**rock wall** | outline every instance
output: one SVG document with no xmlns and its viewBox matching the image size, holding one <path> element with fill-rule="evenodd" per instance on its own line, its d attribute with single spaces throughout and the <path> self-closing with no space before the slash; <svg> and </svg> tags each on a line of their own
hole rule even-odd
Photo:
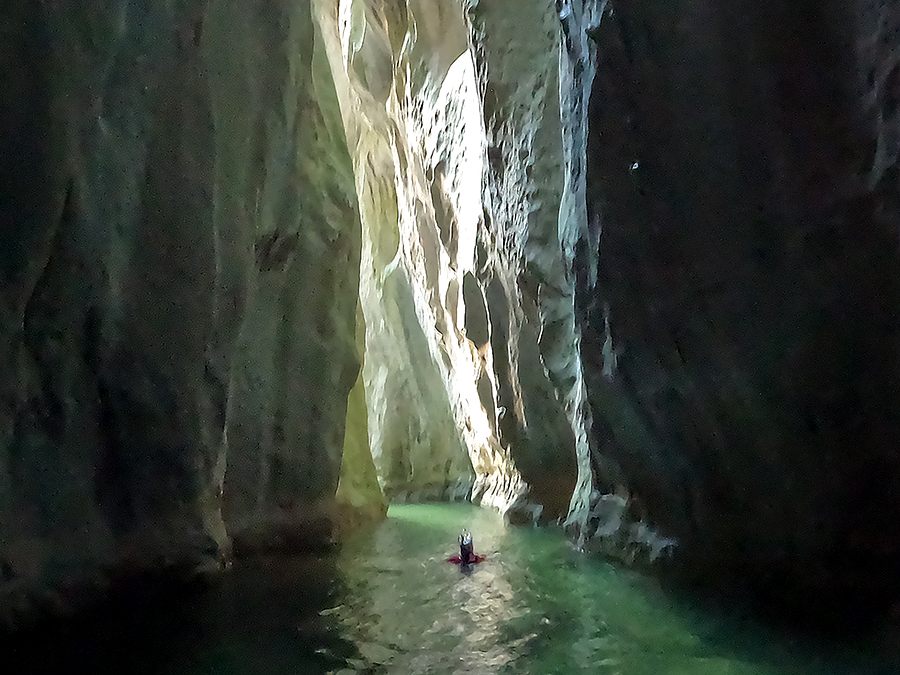
<svg viewBox="0 0 900 675">
<path fill-rule="evenodd" d="M 565 518 L 579 473 L 575 449 L 588 458 L 577 342 L 574 335 L 574 287 L 567 281 L 566 252 L 560 242 L 560 202 L 565 185 L 559 97 L 558 20 L 552 8 L 522 5 L 514 18 L 505 5 L 462 5 L 423 1 L 396 3 L 371 0 L 319 3 L 322 26 L 332 23 L 331 61 L 347 73 L 346 84 L 339 83 L 349 144 L 354 157 L 363 228 L 361 295 L 367 329 L 365 377 L 373 454 L 386 490 L 394 499 L 466 496 L 500 508 L 516 520 Z M 580 477 L 590 483 L 589 466 Z"/>
<path fill-rule="evenodd" d="M 863 595 L 889 589 L 900 543 L 892 528 L 900 471 L 892 440 L 897 430 L 897 156 L 897 11 L 880 3 L 802 3 L 789 9 L 773 3 L 562 1 L 555 3 L 392 3 L 362 0 L 331 5 L 333 56 L 348 72 L 345 121 L 349 126 L 365 233 L 361 282 L 368 332 L 366 379 L 373 450 L 389 493 L 449 494 L 459 482 L 467 449 L 475 471 L 474 497 L 503 508 L 514 521 L 561 519 L 584 546 L 631 561 L 680 560 L 693 576 L 754 587 L 775 596 L 787 592 Z"/>
<path fill-rule="evenodd" d="M 13 2 L 0 17 L 0 607 L 66 606 L 92 586 L 135 571 L 203 568 L 228 551 L 304 550 L 329 538 L 338 508 L 348 520 L 384 515 L 387 499 L 469 498 L 502 509 L 513 522 L 560 522 L 584 546 L 629 560 L 679 560 L 696 576 L 765 590 L 888 597 L 900 551 L 894 520 L 900 487 L 896 273 L 900 139 L 899 10 L 874 0 L 805 2 L 560 0 L 550 3 L 416 0 L 181 0 L 164 4 Z"/>
<path fill-rule="evenodd" d="M 497 377 L 497 407 L 506 413 L 498 418 L 497 433 L 501 446 L 508 450 L 528 487 L 528 502 L 512 509 L 508 516 L 516 522 L 531 513 L 549 523 L 580 511 L 581 495 L 590 493 L 590 471 L 583 461 L 588 455 L 578 335 L 574 322 L 574 289 L 570 277 L 572 228 L 578 228 L 578 205 L 574 203 L 566 170 L 570 148 L 562 143 L 567 125 L 562 116 L 558 18 L 552 6 L 534 2 L 516 6 L 515 12 L 500 4 L 473 3 L 469 10 L 473 48 L 483 95 L 483 116 L 487 140 L 484 185 L 485 224 L 480 237 L 480 277 L 486 289 L 492 332 L 491 349 Z"/>
<path fill-rule="evenodd" d="M 346 404 L 360 368 L 355 335 L 361 233 L 352 168 L 329 64 L 307 2 L 185 1 L 165 3 L 32 3 L 14 1 L 0 9 L 0 298 L 0 602 L 5 620 L 15 622 L 32 610 L 68 608 L 116 578 L 143 571 L 191 571 L 215 564 L 231 544 L 239 551 L 317 546 L 330 534 L 347 416 L 352 427 L 366 412 Z M 355 435 L 357 454 L 367 454 L 366 438 Z"/>
<path fill-rule="evenodd" d="M 900 483 L 898 396 L 898 151 L 897 86 L 900 12 L 886 3 L 617 2 L 571 3 L 566 59 L 574 71 L 581 57 L 593 82 L 582 115 L 587 122 L 586 191 L 588 218 L 598 235 L 577 257 L 578 307 L 595 446 L 626 483 L 636 512 L 679 540 L 682 554 L 695 575 L 757 588 L 773 597 L 883 599 L 897 590 L 892 571 L 900 559 L 900 541 L 895 524 Z"/>
<path fill-rule="evenodd" d="M 393 500 L 463 498 L 470 493 L 474 477 L 470 452 L 486 446 L 490 433 L 488 418 L 480 405 L 476 381 L 490 377 L 481 346 L 465 336 L 462 301 L 463 276 L 470 272 L 478 217 L 482 154 L 479 111 L 463 16 L 458 7 L 444 3 L 343 2 L 319 2 L 320 24 L 331 26 L 330 53 L 336 71 L 342 67 L 347 78 L 337 86 L 342 95 L 349 148 L 353 153 L 363 230 L 360 295 L 366 326 L 366 362 L 363 370 L 368 407 L 371 449 L 385 490 Z"/>
<path fill-rule="evenodd" d="M 368 409 L 363 369 L 360 368 L 356 380 L 349 395 L 340 476 L 336 496 L 339 513 L 337 519 L 338 535 L 364 523 L 376 522 L 386 516 L 388 508 L 388 500 L 382 489 L 369 445 Z M 365 322 L 360 308 L 357 310 L 356 336 L 358 353 L 362 359 L 365 352 Z"/>
</svg>

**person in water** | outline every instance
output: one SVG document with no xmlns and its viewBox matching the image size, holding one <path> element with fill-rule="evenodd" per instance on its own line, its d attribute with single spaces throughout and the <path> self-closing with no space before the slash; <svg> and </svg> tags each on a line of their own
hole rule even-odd
<svg viewBox="0 0 900 675">
<path fill-rule="evenodd" d="M 472 535 L 468 531 L 464 531 L 459 537 L 460 551 L 459 555 L 448 558 L 448 562 L 452 562 L 463 567 L 467 567 L 484 561 L 485 556 L 474 553 L 474 548 Z"/>
<path fill-rule="evenodd" d="M 459 536 L 460 546 L 460 554 L 461 564 L 467 565 L 473 562 L 474 556 L 474 548 L 472 535 L 467 531 Z"/>
</svg>

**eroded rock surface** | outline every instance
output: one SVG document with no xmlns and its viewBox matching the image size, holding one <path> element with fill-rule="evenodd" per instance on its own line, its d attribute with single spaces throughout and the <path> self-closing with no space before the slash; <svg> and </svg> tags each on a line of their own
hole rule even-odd
<svg viewBox="0 0 900 675">
<path fill-rule="evenodd" d="M 578 476 L 576 446 L 587 457 L 577 339 L 574 335 L 574 291 L 566 279 L 566 254 L 559 240 L 560 204 L 565 182 L 559 111 L 558 20 L 552 8 L 525 2 L 512 18 L 508 7 L 421 1 L 406 3 L 358 0 L 320 3 L 320 16 L 337 20 L 331 40 L 331 63 L 343 63 L 345 72 L 344 117 L 355 166 L 364 233 L 361 294 L 367 329 L 366 383 L 372 451 L 386 490 L 396 498 L 466 496 L 497 506 L 517 520 L 565 518 Z"/>
<path fill-rule="evenodd" d="M 36 608 L 66 607 L 123 574 L 170 569 L 189 572 L 213 564 L 232 543 L 239 550 L 318 547 L 329 536 L 341 463 L 348 395 L 360 371 L 355 334 L 361 233 L 353 178 L 335 90 L 308 3 L 209 1 L 165 3 L 6 3 L 0 13 L 0 220 L 2 291 L 0 367 L 0 547 L 4 619 L 15 621 Z"/>
<path fill-rule="evenodd" d="M 340 52 L 349 74 L 345 120 L 358 127 L 357 177 L 367 238 L 362 275 L 370 352 L 367 378 L 375 451 L 391 490 L 452 491 L 462 448 L 474 459 L 475 492 L 519 520 L 560 515 L 583 544 L 627 559 L 664 560 L 675 554 L 700 576 L 778 589 L 869 591 L 893 587 L 888 577 L 900 554 L 892 526 L 900 460 L 892 446 L 897 430 L 897 133 L 897 10 L 880 3 L 804 3 L 801 8 L 745 2 L 619 2 L 497 3 L 387 3 L 341 2 Z M 412 401 L 427 404 L 430 429 L 459 428 L 450 445 L 421 432 Z M 387 356 L 399 344 L 410 360 Z M 434 460 L 449 468 L 435 480 Z"/>
<path fill-rule="evenodd" d="M 900 559 L 900 538 L 895 525 L 900 484 L 900 457 L 897 452 L 898 348 L 897 226 L 898 211 L 896 83 L 900 14 L 891 4 L 822 2 L 793 4 L 733 2 L 610 2 L 577 8 L 567 22 L 573 38 L 566 57 L 574 70 L 581 48 L 590 50 L 584 71 L 597 69 L 583 116 L 588 127 L 586 179 L 588 218 L 599 230 L 599 247 L 585 246 L 577 262 L 579 319 L 596 448 L 617 465 L 645 516 L 677 540 L 698 576 L 725 576 L 779 597 L 799 590 L 807 598 L 845 593 L 855 601 L 897 589 L 891 571 Z"/>
</svg>

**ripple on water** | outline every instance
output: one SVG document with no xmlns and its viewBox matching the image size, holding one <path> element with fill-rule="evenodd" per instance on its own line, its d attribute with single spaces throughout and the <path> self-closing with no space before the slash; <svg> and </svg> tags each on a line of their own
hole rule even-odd
<svg viewBox="0 0 900 675">
<path fill-rule="evenodd" d="M 338 562 L 346 583 L 341 620 L 348 636 L 362 645 L 390 645 L 390 650 L 365 659 L 370 672 L 411 673 L 534 673 L 538 674 L 605 673 L 621 675 L 704 674 L 731 675 L 824 675 L 828 673 L 871 673 L 871 664 L 827 647 L 797 647 L 745 622 L 729 622 L 675 602 L 656 588 L 652 581 L 576 553 L 558 532 L 505 527 L 498 514 L 466 505 L 406 505 L 391 508 L 389 520 L 376 530 L 350 540 Z M 474 534 L 476 550 L 489 558 L 469 575 L 444 561 L 454 551 L 457 533 L 466 528 Z"/>
<path fill-rule="evenodd" d="M 375 529 L 352 536 L 337 557 L 321 559 L 275 558 L 242 565 L 209 592 L 198 594 L 175 593 L 136 603 L 126 598 L 68 625 L 42 628 L 32 641 L 19 636 L 2 644 L 5 672 L 34 674 L 79 672 L 190 675 L 351 675 L 560 674 L 653 675 L 897 675 L 898 670 L 852 650 L 824 643 L 799 645 L 744 621 L 727 621 L 673 600 L 647 579 L 577 554 L 559 532 L 506 527 L 497 513 L 467 505 L 392 506 L 389 519 Z M 488 557 L 468 575 L 444 561 L 456 548 L 456 535 L 464 528 L 474 533 L 476 550 Z"/>
</svg>

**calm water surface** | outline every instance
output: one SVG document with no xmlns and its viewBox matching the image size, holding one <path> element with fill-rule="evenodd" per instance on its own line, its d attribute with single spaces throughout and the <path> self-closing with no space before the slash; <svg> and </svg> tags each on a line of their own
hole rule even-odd
<svg viewBox="0 0 900 675">
<path fill-rule="evenodd" d="M 38 649 L 22 641 L 2 648 L 18 657 L 16 672 L 90 672 L 176 674 L 318 675 L 454 673 L 561 675 L 588 673 L 615 675 L 892 675 L 899 670 L 851 647 L 789 639 L 744 621 L 726 620 L 683 604 L 657 589 L 653 581 L 577 554 L 558 532 L 505 527 L 497 513 L 464 505 L 392 506 L 387 522 L 372 531 L 355 535 L 334 559 L 269 561 L 238 569 L 213 590 L 196 596 L 161 599 L 137 612 L 128 603 L 45 638 Z M 457 533 L 465 527 L 473 533 L 476 550 L 489 558 L 469 575 L 444 560 L 455 551 Z"/>
</svg>

